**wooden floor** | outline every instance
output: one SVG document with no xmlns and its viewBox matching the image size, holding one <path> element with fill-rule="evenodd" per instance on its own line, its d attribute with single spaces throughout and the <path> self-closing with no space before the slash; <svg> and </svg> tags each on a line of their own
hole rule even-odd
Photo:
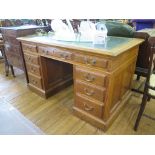
<svg viewBox="0 0 155 155">
<path fill-rule="evenodd" d="M 141 96 L 135 93 L 131 98 L 128 104 L 124 108 L 120 114 L 112 125 L 106 133 L 89 124 L 84 121 L 73 115 L 72 110 L 72 106 L 74 102 L 73 95 L 73 86 L 69 87 L 53 96 L 47 99 L 45 99 L 32 92 L 28 89 L 26 85 L 26 81 L 23 73 L 17 69 L 15 69 L 16 78 L 13 78 L 11 74 L 7 77 L 5 77 L 4 70 L 4 64 L 0 62 L 0 99 L 12 104 L 16 108 L 26 117 L 36 125 L 46 134 L 65 134 L 88 135 L 99 135 L 110 134 L 114 135 L 135 134 L 155 134 L 155 121 L 143 116 L 138 130 L 136 133 L 133 129 L 133 127 L 138 111 L 139 105 L 141 101 Z M 151 100 L 147 106 L 145 113 L 155 117 L 155 104 L 153 104 L 154 100 Z"/>
</svg>

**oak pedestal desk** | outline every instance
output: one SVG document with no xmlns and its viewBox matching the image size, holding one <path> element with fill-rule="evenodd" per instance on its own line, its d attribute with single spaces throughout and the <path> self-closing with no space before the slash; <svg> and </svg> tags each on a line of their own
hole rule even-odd
<svg viewBox="0 0 155 155">
<path fill-rule="evenodd" d="M 18 38 L 18 40 L 21 41 L 23 51 L 28 75 L 28 84 L 29 88 L 40 95 L 47 97 L 70 85 L 74 82 L 74 107 L 73 105 L 74 114 L 84 120 L 104 130 L 106 130 L 109 126 L 114 120 L 117 116 L 123 106 L 131 96 L 131 84 L 135 68 L 136 60 L 138 52 L 139 44 L 144 41 L 141 39 L 128 38 L 114 37 L 108 37 L 106 44 L 102 45 L 94 45 L 89 42 L 69 42 L 52 40 L 51 36 L 28 36 L 24 37 Z"/>
</svg>

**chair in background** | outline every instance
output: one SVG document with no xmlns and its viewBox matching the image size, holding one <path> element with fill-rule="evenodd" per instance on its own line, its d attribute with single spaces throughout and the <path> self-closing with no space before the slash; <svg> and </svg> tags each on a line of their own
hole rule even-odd
<svg viewBox="0 0 155 155">
<path fill-rule="evenodd" d="M 149 34 L 141 32 L 135 32 L 134 35 L 135 38 L 139 38 L 144 39 L 144 41 L 139 47 L 139 49 L 137 59 L 135 73 L 137 76 L 137 80 L 140 80 L 141 75 L 143 77 L 147 77 L 148 68 L 149 64 L 149 57 L 151 49 L 149 44 L 148 42 L 149 36 L 150 38 Z"/>
<path fill-rule="evenodd" d="M 11 69 L 12 74 L 15 78 L 13 67 L 14 66 L 10 66 L 7 60 L 7 58 L 4 51 L 5 50 L 4 47 L 4 43 L 2 39 L 0 39 L 0 50 L 2 54 L 3 59 L 4 57 L 5 69 L 5 73 L 7 77 L 9 73 L 9 66 Z"/>
<path fill-rule="evenodd" d="M 111 36 L 123 37 L 134 38 L 139 38 L 144 39 L 144 41 L 139 47 L 139 49 L 137 59 L 135 71 L 135 73 L 137 76 L 137 80 L 139 80 L 141 76 L 146 78 L 147 74 L 148 67 L 149 63 L 149 57 L 151 49 L 149 44 L 148 41 L 148 40 L 151 36 L 151 34 L 146 31 L 140 32 L 135 31 L 132 27 L 127 24 L 111 21 L 106 21 L 105 24 L 108 30 L 108 34 L 106 35 Z M 154 30 L 155 29 L 151 30 L 154 31 Z"/>
<path fill-rule="evenodd" d="M 4 27 L 14 26 L 13 21 L 9 19 L 5 19 L 1 21 L 1 26 Z"/>
<path fill-rule="evenodd" d="M 139 123 L 140 121 L 146 106 L 147 102 L 151 99 L 155 99 L 155 74 L 153 74 L 153 69 L 154 65 L 153 60 L 155 57 L 155 37 L 150 37 L 148 41 L 151 48 L 149 56 L 149 64 L 147 72 L 146 81 L 144 86 L 144 90 L 143 94 L 142 103 L 141 103 L 139 112 L 135 123 L 134 130 L 136 131 L 139 125 Z"/>
</svg>

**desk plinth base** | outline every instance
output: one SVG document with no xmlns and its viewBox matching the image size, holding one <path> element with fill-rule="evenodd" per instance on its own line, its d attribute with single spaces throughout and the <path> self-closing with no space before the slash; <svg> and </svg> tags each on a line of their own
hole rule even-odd
<svg viewBox="0 0 155 155">
<path fill-rule="evenodd" d="M 47 98 L 51 96 L 52 95 L 53 95 L 62 90 L 65 90 L 63 89 L 73 84 L 73 79 L 72 78 L 68 78 L 68 79 L 62 81 L 52 87 L 45 91 L 46 90 L 40 89 L 29 83 L 28 85 L 29 89 L 41 96 L 45 98 Z"/>
<path fill-rule="evenodd" d="M 132 94 L 132 93 L 133 92 L 129 91 L 123 96 L 122 100 L 119 101 L 118 106 L 116 109 L 107 121 L 102 120 L 105 118 L 101 119 L 96 117 L 86 112 L 85 111 L 78 108 L 74 106 L 73 108 L 74 112 L 74 114 L 83 120 L 84 120 L 97 127 L 103 130 L 104 131 L 106 131 L 117 117 L 126 103 L 127 103 L 130 98 Z"/>
</svg>

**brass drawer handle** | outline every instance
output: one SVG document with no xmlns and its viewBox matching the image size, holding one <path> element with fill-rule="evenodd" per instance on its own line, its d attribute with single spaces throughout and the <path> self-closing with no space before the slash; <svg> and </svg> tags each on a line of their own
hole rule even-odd
<svg viewBox="0 0 155 155">
<path fill-rule="evenodd" d="M 96 60 L 94 59 L 92 59 L 91 64 L 94 65 L 96 64 Z"/>
<path fill-rule="evenodd" d="M 49 51 L 47 50 L 43 50 L 43 54 L 44 53 L 47 55 Z"/>
<path fill-rule="evenodd" d="M 89 82 L 93 82 L 95 79 L 95 77 L 90 75 L 90 73 L 88 73 L 84 75 L 84 77 L 85 81 Z"/>
<path fill-rule="evenodd" d="M 31 59 L 31 57 L 28 57 L 29 62 Z"/>
<path fill-rule="evenodd" d="M 88 89 L 86 88 L 84 88 L 84 91 L 86 95 L 91 96 L 95 93 L 93 90 L 88 91 Z"/>
<path fill-rule="evenodd" d="M 96 63 L 96 59 L 92 59 L 92 60 L 86 57 L 84 59 L 85 64 L 88 65 L 94 66 Z"/>
<path fill-rule="evenodd" d="M 84 110 L 88 111 L 92 111 L 94 108 L 94 107 L 87 105 L 89 104 L 83 103 L 84 105 Z"/>
<path fill-rule="evenodd" d="M 34 72 L 36 72 L 36 69 L 32 67 L 31 66 L 31 71 Z"/>
<path fill-rule="evenodd" d="M 61 53 L 60 55 L 62 59 L 66 59 L 69 58 L 69 55 L 64 53 Z"/>
<path fill-rule="evenodd" d="M 37 81 L 33 80 L 32 81 L 33 84 L 37 84 Z"/>
</svg>

